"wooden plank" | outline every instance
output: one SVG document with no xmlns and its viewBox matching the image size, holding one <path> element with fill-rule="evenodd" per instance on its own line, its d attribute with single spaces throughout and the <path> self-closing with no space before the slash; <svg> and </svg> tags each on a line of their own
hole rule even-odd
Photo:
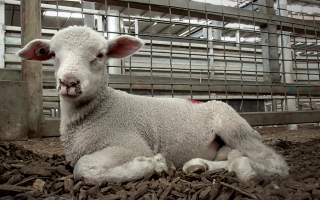
<svg viewBox="0 0 320 200">
<path fill-rule="evenodd" d="M 116 84 L 110 83 L 109 85 L 114 88 L 118 89 L 127 90 L 131 87 L 132 90 L 139 90 L 149 92 L 154 90 L 154 93 L 161 92 L 172 92 L 170 91 L 179 92 L 183 92 L 188 93 L 192 90 L 193 93 L 204 93 L 208 94 L 208 90 L 213 93 L 226 94 L 236 94 L 259 95 L 289 95 L 291 96 L 299 94 L 299 96 L 314 96 L 312 97 L 320 96 L 319 86 L 312 86 L 308 87 L 304 86 L 292 86 L 288 85 L 286 86 L 276 85 L 272 86 L 256 85 L 241 85 L 240 81 L 236 84 L 231 84 L 225 85 L 222 80 L 219 85 L 214 83 L 216 82 L 212 82 L 208 85 L 204 83 L 192 84 L 188 83 L 180 84 L 175 84 L 171 85 L 170 83 L 164 84 L 159 84 L 155 82 L 152 84 L 135 84 L 137 83 L 129 84 L 130 83 Z"/>
<path fill-rule="evenodd" d="M 17 32 L 21 32 L 21 27 L 17 26 L 14 26 L 6 25 L 5 28 L 6 31 Z M 42 29 L 42 33 L 44 34 L 53 35 L 57 32 L 57 30 L 51 29 Z"/>
<path fill-rule="evenodd" d="M 294 112 L 260 112 L 244 113 L 240 113 L 241 116 L 247 120 L 250 125 L 255 126 L 279 125 L 293 124 L 310 123 L 319 123 L 320 119 L 320 111 L 298 111 Z M 43 129 L 42 128 L 43 136 L 46 137 L 59 136 L 59 127 L 60 121 L 57 117 L 52 119 L 46 119 L 42 125 Z"/>
<path fill-rule="evenodd" d="M 172 42 L 172 45 L 170 41 L 164 41 L 152 39 L 152 44 L 154 46 L 160 45 L 158 46 L 166 46 L 169 48 L 172 46 L 173 48 L 175 47 L 179 48 L 188 47 L 194 48 L 205 49 L 207 48 L 207 45 L 202 43 L 196 43 L 196 41 L 191 43 L 189 42 Z M 6 34 L 6 39 L 5 44 L 8 45 L 20 46 L 21 45 L 20 40 L 16 37 L 18 36 L 12 36 L 11 37 L 10 32 L 19 32 L 21 31 L 20 27 L 14 26 L 5 26 Z M 224 50 L 236 52 L 239 52 L 239 47 L 234 47 L 232 43 L 224 42 L 226 44 L 222 45 L 218 44 L 214 44 L 213 47 L 216 50 L 224 51 Z M 261 49 L 257 48 L 259 47 L 254 48 L 254 44 L 251 44 L 252 48 L 242 46 L 240 50 L 245 53 L 251 53 L 261 55 Z M 50 34 L 50 36 L 53 36 L 56 32 L 56 31 L 49 29 L 42 29 L 42 33 L 45 34 Z M 143 39 L 145 45 L 150 45 L 151 41 L 150 39 Z M 165 51 L 169 51 L 167 50 L 162 50 Z"/>
<path fill-rule="evenodd" d="M 28 115 L 27 122 L 28 120 L 28 137 L 40 137 L 41 135 L 40 128 L 42 117 L 42 66 L 41 62 L 37 61 L 31 61 L 23 60 L 22 63 L 22 80 L 26 81 L 27 89 Z M 41 0 L 32 0 L 34 1 L 26 0 L 21 0 L 20 12 L 21 20 L 21 40 L 23 45 L 25 45 L 30 41 L 37 38 L 41 38 L 41 15 L 40 4 Z"/>
<path fill-rule="evenodd" d="M 20 70 L 10 69 L 0 69 L 0 80 L 7 80 L 16 81 L 21 80 L 21 72 Z"/>
<path fill-rule="evenodd" d="M 60 123 L 60 119 L 58 118 L 47 118 L 42 122 L 41 127 L 42 136 L 45 137 L 49 137 L 60 136 L 60 130 L 59 132 Z"/>
<path fill-rule="evenodd" d="M 289 112 L 278 112 L 256 113 L 241 113 L 241 116 L 245 118 L 252 126 L 271 125 L 284 125 L 289 124 L 310 123 L 319 123 L 320 121 L 320 111 L 293 111 Z"/>
<path fill-rule="evenodd" d="M 209 91 L 216 93 L 241 94 L 240 93 L 256 95 L 258 94 L 261 95 L 295 95 L 304 96 L 302 95 L 311 96 L 320 96 L 320 85 L 310 85 L 288 84 L 267 84 L 251 82 L 229 81 L 225 82 L 224 80 L 219 81 L 215 80 L 208 80 L 204 78 L 202 80 L 198 79 L 182 78 L 158 77 L 153 77 L 153 78 L 142 76 L 135 76 L 131 77 L 128 75 L 109 75 L 109 82 L 110 86 L 119 89 L 129 89 L 130 87 L 135 90 L 146 90 L 150 91 L 152 89 L 162 91 L 171 91 L 172 89 L 176 92 L 181 91 L 190 92 L 192 85 L 192 92 L 201 92 L 206 93 Z"/>
<path fill-rule="evenodd" d="M 206 64 L 206 68 L 208 67 L 207 65 L 208 55 L 204 53 L 199 52 L 195 52 L 191 54 L 175 51 L 172 52 L 172 56 L 168 59 L 170 52 L 160 51 L 155 50 L 152 54 L 153 59 L 163 59 L 167 62 L 167 67 L 170 67 L 169 63 L 171 58 L 171 62 L 177 62 L 176 59 L 183 60 L 189 64 L 190 61 L 187 56 L 191 56 L 193 62 L 197 60 L 201 60 Z M 242 55 L 242 57 L 236 54 L 229 54 L 228 51 L 225 55 L 221 53 L 216 53 L 212 54 L 215 58 L 215 62 L 231 63 L 254 64 L 261 64 L 260 60 L 262 60 L 260 56 L 255 57 L 252 55 Z M 135 54 L 131 59 L 132 60 L 136 60 L 142 63 L 150 64 L 150 52 L 147 50 L 143 50 Z M 14 63 L 20 63 L 21 59 L 16 55 L 12 53 L 8 53 L 4 54 L 6 64 L 9 62 Z M 53 65 L 53 60 L 43 61 L 43 64 L 48 65 Z M 189 66 L 184 67 L 189 70 Z M 228 58 L 227 62 L 224 57 Z M 152 62 L 155 63 L 158 61 L 156 60 Z M 126 59 L 126 61 L 130 60 L 130 59 Z M 159 62 L 163 63 L 162 61 Z"/>
<path fill-rule="evenodd" d="M 9 80 L 11 81 L 6 81 L 0 80 L 0 92 L 1 96 L 0 101 L 0 140 L 18 140 L 27 139 L 28 127 L 26 119 L 27 117 L 27 112 L 26 91 L 26 84 L 21 81 L 17 81 Z"/>
<path fill-rule="evenodd" d="M 199 40 L 195 40 L 190 43 L 190 41 L 175 42 L 175 41 L 162 40 L 162 38 L 153 38 L 152 41 L 152 46 L 167 47 L 168 49 L 163 50 L 161 49 L 156 50 L 159 51 L 165 51 L 163 52 L 169 51 L 169 48 L 176 48 L 182 49 L 184 47 L 191 48 L 195 48 L 195 50 L 199 50 L 202 52 L 207 49 L 207 40 L 202 38 L 203 42 L 199 42 Z M 239 53 L 240 49 L 242 54 L 243 53 L 250 53 L 254 55 L 258 55 L 258 57 L 261 53 L 261 48 L 259 48 L 259 44 L 253 44 L 248 47 L 241 46 L 241 49 L 238 48 L 240 47 L 235 47 L 234 44 L 235 43 L 222 41 L 219 42 L 215 41 L 218 43 L 213 45 L 214 50 L 217 51 L 228 51 L 235 53 Z M 5 26 L 6 34 L 6 39 L 5 44 L 11 46 L 19 46 L 21 45 L 20 40 L 16 37 L 18 36 L 12 36 L 8 33 L 11 32 L 20 32 L 22 28 L 15 26 Z M 42 29 L 42 33 L 45 34 L 52 36 L 57 32 L 56 30 L 46 29 Z M 151 44 L 151 40 L 149 39 L 143 39 L 144 42 L 146 47 Z M 177 50 L 173 49 L 173 51 L 179 52 L 179 50 Z M 223 45 L 220 44 L 223 43 Z"/>
<path fill-rule="evenodd" d="M 22 76 L 21 70 L 19 69 L 0 69 L 0 80 L 22 80 L 21 76 Z M 52 70 L 44 70 L 42 71 L 43 75 L 43 82 L 50 82 L 54 83 L 55 81 L 54 75 L 54 71 Z"/>
</svg>

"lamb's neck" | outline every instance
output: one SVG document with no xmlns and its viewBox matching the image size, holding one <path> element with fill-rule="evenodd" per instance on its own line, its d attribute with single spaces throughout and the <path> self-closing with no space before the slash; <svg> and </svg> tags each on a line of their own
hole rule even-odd
<svg viewBox="0 0 320 200">
<path fill-rule="evenodd" d="M 93 98 L 83 102 L 75 104 L 74 102 L 66 100 L 60 97 L 61 115 L 61 130 L 62 132 L 66 131 L 67 127 L 74 124 L 81 123 L 82 120 L 86 118 L 86 116 L 98 109 L 97 108 L 101 103 L 109 98 L 109 88 L 104 85 L 99 88 L 99 89 L 96 96 Z"/>
</svg>

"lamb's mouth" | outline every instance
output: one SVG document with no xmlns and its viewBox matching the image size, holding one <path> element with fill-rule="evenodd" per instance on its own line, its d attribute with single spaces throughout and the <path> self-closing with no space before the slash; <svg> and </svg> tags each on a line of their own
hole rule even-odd
<svg viewBox="0 0 320 200">
<path fill-rule="evenodd" d="M 71 98 L 75 98 L 79 97 L 82 93 L 80 85 L 74 86 L 70 86 L 70 87 L 63 85 L 59 85 L 58 90 L 60 96 L 62 97 Z"/>
</svg>

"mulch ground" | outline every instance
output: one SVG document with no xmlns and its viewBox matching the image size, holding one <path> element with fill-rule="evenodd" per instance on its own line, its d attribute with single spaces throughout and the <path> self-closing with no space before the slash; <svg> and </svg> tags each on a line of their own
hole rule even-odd
<svg viewBox="0 0 320 200">
<path fill-rule="evenodd" d="M 234 174 L 223 171 L 214 171 L 197 174 L 185 175 L 179 170 L 171 169 L 169 174 L 154 175 L 143 180 L 121 184 L 107 184 L 99 186 L 91 185 L 87 185 L 82 181 L 74 181 L 72 175 L 72 168 L 65 160 L 63 156 L 53 155 L 55 156 L 39 155 L 17 146 L 12 143 L 0 143 L 0 199 L 45 199 L 49 200 L 60 199 L 105 199 L 110 200 L 123 199 L 159 199 L 163 200 L 168 199 L 188 199 L 193 200 L 202 199 L 217 200 L 240 199 L 264 199 L 268 200 L 279 199 L 288 199 L 292 200 L 307 199 L 316 199 L 320 200 L 320 139 L 304 142 L 293 142 L 282 140 L 277 140 L 272 142 L 272 146 L 279 152 L 284 155 L 290 166 L 290 176 L 286 178 L 273 177 L 271 180 L 258 180 L 254 183 L 240 183 Z"/>
</svg>

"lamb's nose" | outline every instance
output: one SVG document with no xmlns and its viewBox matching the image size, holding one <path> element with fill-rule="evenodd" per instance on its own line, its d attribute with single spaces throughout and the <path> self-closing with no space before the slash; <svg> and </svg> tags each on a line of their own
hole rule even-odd
<svg viewBox="0 0 320 200">
<path fill-rule="evenodd" d="M 66 75 L 62 78 L 64 79 L 59 79 L 60 86 L 61 85 L 68 87 L 66 88 L 72 87 L 76 87 L 80 85 L 80 80 L 75 77 L 76 76 L 70 75 Z"/>
<path fill-rule="evenodd" d="M 63 96 L 72 97 L 76 97 L 80 95 L 82 93 L 80 84 L 80 80 L 73 75 L 67 74 L 65 75 L 64 75 L 62 79 L 59 79 L 59 83 L 58 90 L 60 95 Z"/>
</svg>

